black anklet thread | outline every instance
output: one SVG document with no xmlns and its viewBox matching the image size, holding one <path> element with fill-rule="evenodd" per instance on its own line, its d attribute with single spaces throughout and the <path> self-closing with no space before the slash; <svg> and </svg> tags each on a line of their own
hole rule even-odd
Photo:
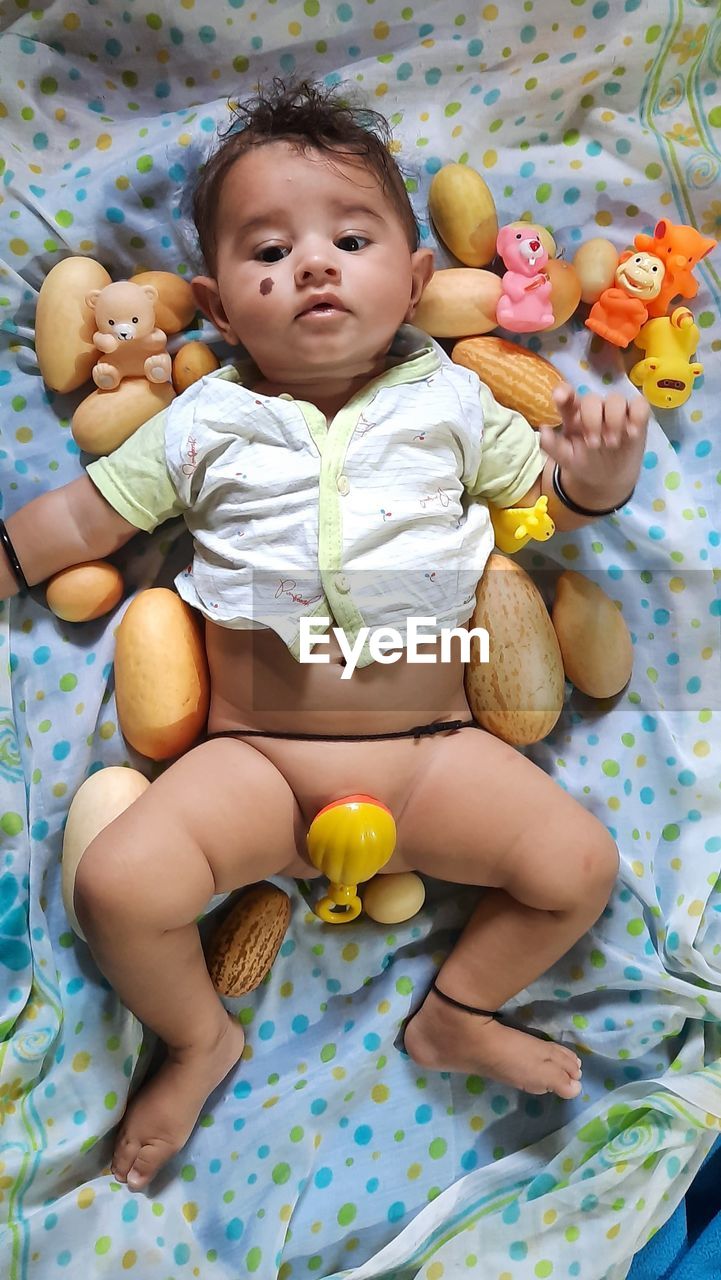
<svg viewBox="0 0 721 1280">
<path fill-rule="evenodd" d="M 450 996 L 439 988 L 435 980 L 432 985 L 432 990 L 442 999 L 452 1006 L 472 1014 L 489 1017 L 496 1020 L 501 1020 L 501 1014 L 497 1011 L 492 1011 L 471 1006 Z"/>
</svg>

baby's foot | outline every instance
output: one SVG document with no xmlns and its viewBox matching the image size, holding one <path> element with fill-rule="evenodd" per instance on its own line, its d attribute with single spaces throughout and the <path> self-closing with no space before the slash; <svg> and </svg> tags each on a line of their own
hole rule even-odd
<svg viewBox="0 0 721 1280">
<path fill-rule="evenodd" d="M 143 1189 L 171 1157 L 181 1149 L 191 1134 L 204 1103 L 240 1058 L 244 1045 L 244 1034 L 241 1026 L 229 1018 L 226 1029 L 214 1046 L 197 1046 L 190 1050 L 171 1050 L 155 1076 L 144 1086 L 128 1105 L 117 1134 L 111 1169 L 116 1179 L 135 1191 Z"/>
<path fill-rule="evenodd" d="M 581 1062 L 570 1049 L 506 1026 L 495 1020 L 449 1008 L 431 991 L 427 1000 L 407 1025 L 404 1038 L 406 1051 L 419 1065 L 436 1070 L 459 1071 L 477 1074 L 534 1094 L 553 1092 L 563 1099 L 572 1099 L 580 1093 Z"/>
</svg>

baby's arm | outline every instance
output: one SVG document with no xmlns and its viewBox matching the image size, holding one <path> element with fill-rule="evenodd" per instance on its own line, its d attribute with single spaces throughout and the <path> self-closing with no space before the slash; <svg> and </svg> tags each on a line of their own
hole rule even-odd
<svg viewBox="0 0 721 1280">
<path fill-rule="evenodd" d="M 573 503 L 600 515 L 620 506 L 632 493 L 638 477 L 644 452 L 649 411 L 648 403 L 638 395 L 628 401 L 617 392 L 604 397 L 589 394 L 579 398 L 569 385 L 562 385 L 552 393 L 562 418 L 559 428 L 540 427 L 540 443 L 547 457 L 543 470 L 534 484 L 514 505 L 521 507 L 530 506 L 544 493 L 548 498 L 548 511 L 559 531 L 568 531 L 587 524 L 595 515 L 578 515 L 558 498 L 553 483 L 553 473 L 557 464 L 561 473 L 562 489 Z"/>
<path fill-rule="evenodd" d="M 29 502 L 6 520 L 6 528 L 29 586 L 44 581 L 59 570 L 88 560 L 104 558 L 127 543 L 139 530 L 112 508 L 89 478 L 84 475 L 66 485 L 43 494 Z M 17 594 L 18 585 L 4 550 L 0 550 L 0 600 Z"/>
</svg>

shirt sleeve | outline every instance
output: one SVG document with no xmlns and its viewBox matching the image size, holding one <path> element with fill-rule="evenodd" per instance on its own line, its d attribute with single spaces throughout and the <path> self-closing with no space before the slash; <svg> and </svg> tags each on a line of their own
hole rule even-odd
<svg viewBox="0 0 721 1280">
<path fill-rule="evenodd" d="M 537 432 L 520 413 L 499 404 L 485 384 L 481 384 L 479 393 L 484 422 L 481 457 L 477 475 L 466 488 L 470 496 L 484 499 L 500 507 L 512 507 L 532 486 L 543 470 L 547 456 L 540 446 Z"/>
<path fill-rule="evenodd" d="M 151 532 L 162 522 L 182 514 L 186 508 L 178 496 L 171 480 L 166 463 L 165 430 L 168 408 L 155 415 L 138 428 L 126 441 L 110 454 L 99 458 L 89 464 L 86 469 L 88 476 L 111 506 L 130 523 L 147 532 Z"/>
</svg>

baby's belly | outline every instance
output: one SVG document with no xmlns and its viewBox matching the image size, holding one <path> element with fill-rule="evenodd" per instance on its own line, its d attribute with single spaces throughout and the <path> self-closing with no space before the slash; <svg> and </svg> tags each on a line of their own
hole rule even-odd
<svg viewBox="0 0 721 1280">
<path fill-rule="evenodd" d="M 376 662 L 341 680 L 344 658 L 332 641 L 329 664 L 300 664 L 289 653 L 283 641 L 272 631 L 235 631 L 208 622 L 206 636 L 212 692 L 208 732 L 253 729 L 315 734 L 373 734 L 391 732 L 437 721 L 471 718 L 464 688 L 464 666 L 458 651 L 451 662 L 440 662 L 440 644 L 433 664 L 408 663 L 404 652 L 398 662 L 387 665 Z M 245 739 L 274 763 L 291 786 L 308 823 L 323 806 L 350 793 L 367 793 L 386 803 L 397 818 L 420 772 L 424 769 L 445 735 L 353 743 L 292 741 L 270 738 Z M 392 870 L 402 869 L 394 858 Z M 423 652 L 435 653 L 429 644 Z"/>
</svg>

